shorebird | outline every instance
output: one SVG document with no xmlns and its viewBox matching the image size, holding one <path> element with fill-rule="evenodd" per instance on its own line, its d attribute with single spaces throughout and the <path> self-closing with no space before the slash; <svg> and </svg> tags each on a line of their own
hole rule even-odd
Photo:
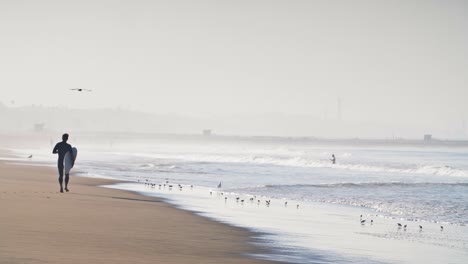
<svg viewBox="0 0 468 264">
<path fill-rule="evenodd" d="M 361 223 L 362 224 L 363 224 L 367 221 L 365 219 L 360 221 Z"/>
<path fill-rule="evenodd" d="M 210 195 L 212 195 L 212 191 L 210 191 Z"/>
<path fill-rule="evenodd" d="M 407 225 L 405 224 L 403 228 L 406 229 Z"/>
<path fill-rule="evenodd" d="M 398 227 L 401 228 L 402 227 L 401 223 L 397 223 Z"/>
<path fill-rule="evenodd" d="M 74 88 L 69 90 L 74 90 L 79 92 L 88 91 L 86 92 L 90 92 L 93 90 L 87 89 L 78 88 Z"/>
<path fill-rule="evenodd" d="M 372 225 L 374 221 L 371 219 L 371 223 Z"/>
<path fill-rule="evenodd" d="M 440 226 L 441 230 L 441 231 L 445 228 L 443 226 Z"/>
<path fill-rule="evenodd" d="M 288 202 L 287 201 L 283 204 L 286 206 L 287 206 Z"/>
<path fill-rule="evenodd" d="M 229 198 L 225 197 L 225 201 L 226 200 Z"/>
<path fill-rule="evenodd" d="M 419 227 L 421 231 L 423 228 L 420 224 Z"/>
<path fill-rule="evenodd" d="M 241 203 L 244 203 L 244 200 L 242 198 Z"/>
<path fill-rule="evenodd" d="M 299 204 L 295 207 L 298 209 L 299 209 Z"/>
<path fill-rule="evenodd" d="M 32 158 L 34 156 L 32 154 L 28 156 L 28 158 Z"/>
<path fill-rule="evenodd" d="M 236 201 L 239 201 L 240 197 L 236 197 Z"/>
<path fill-rule="evenodd" d="M 252 201 L 255 199 L 253 198 L 248 199 L 251 201 Z"/>
</svg>

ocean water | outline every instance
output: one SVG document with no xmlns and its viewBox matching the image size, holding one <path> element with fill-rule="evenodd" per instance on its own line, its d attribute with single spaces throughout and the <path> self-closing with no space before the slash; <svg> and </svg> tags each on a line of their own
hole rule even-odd
<svg viewBox="0 0 468 264">
<path fill-rule="evenodd" d="M 116 147 L 112 150 L 100 151 L 85 154 L 87 160 L 80 168 L 88 173 L 135 181 L 147 179 L 158 184 L 167 179 L 178 184 L 193 185 L 214 188 L 221 182 L 224 191 L 245 194 L 267 196 L 273 198 L 341 204 L 369 208 L 384 216 L 416 220 L 460 224 L 468 224 L 468 149 L 397 148 L 379 147 L 370 148 L 348 147 L 321 147 L 293 144 L 258 143 L 251 144 L 232 142 L 217 142 L 209 144 L 205 142 L 170 143 L 146 146 Z M 337 157 L 337 164 L 331 164 L 330 159 L 332 153 Z"/>
<path fill-rule="evenodd" d="M 78 146 L 79 156 L 75 173 L 82 176 L 116 178 L 127 182 L 111 187 L 136 191 L 148 195 L 163 197 L 180 207 L 223 222 L 248 228 L 263 233 L 258 242 L 274 251 L 257 257 L 299 263 L 468 263 L 468 148 L 361 146 L 315 145 L 309 142 L 237 140 L 176 139 L 119 141 L 101 145 L 83 143 Z M 332 154 L 336 155 L 337 163 L 332 165 L 330 159 Z M 407 224 L 409 228 L 398 228 L 397 223 Z M 397 249 L 406 254 L 393 254 Z"/>
</svg>

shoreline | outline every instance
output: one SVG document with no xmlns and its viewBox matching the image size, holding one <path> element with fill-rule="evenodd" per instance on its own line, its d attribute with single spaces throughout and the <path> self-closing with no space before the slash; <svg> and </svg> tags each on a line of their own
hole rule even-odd
<svg viewBox="0 0 468 264">
<path fill-rule="evenodd" d="M 102 178 L 103 173 L 85 175 L 77 169 L 74 173 L 81 176 L 71 179 L 86 179 L 97 182 L 94 188 L 118 190 L 147 199 L 157 199 L 173 209 L 228 227 L 245 231 L 243 247 L 248 248 L 237 252 L 243 257 L 254 260 L 261 259 L 262 263 L 313 263 L 317 262 L 354 263 L 436 263 L 462 263 L 468 256 L 464 251 L 467 247 L 459 243 L 467 240 L 462 234 L 466 229 L 462 227 L 447 227 L 442 234 L 439 230 L 437 224 L 424 224 L 424 232 L 414 230 L 414 223 L 408 222 L 410 227 L 409 231 L 395 228 L 397 219 L 382 218 L 372 213 L 365 215 L 363 211 L 356 207 L 321 203 L 310 203 L 301 205 L 301 209 L 292 214 L 284 214 L 286 208 L 272 198 L 273 205 L 266 207 L 252 206 L 248 204 L 227 203 L 215 195 L 208 195 L 209 190 L 200 185 L 189 192 L 183 192 L 147 187 L 142 183 L 129 180 L 126 176 L 122 179 Z M 359 224 L 359 214 L 364 214 L 365 218 L 374 217 L 374 224 Z M 23 167 L 33 167 L 35 162 L 27 160 L 25 155 L 16 155 L 13 157 L 23 157 Z M 51 167 L 53 178 L 48 184 L 57 188 L 55 167 Z M 41 168 L 51 163 L 48 159 L 42 159 Z M 233 201 L 237 193 L 227 194 L 229 201 Z M 410 247 L 412 254 L 394 255 L 395 251 L 408 253 Z M 214 263 L 227 263 L 218 261 Z"/>
<path fill-rule="evenodd" d="M 98 262 L 105 263 L 152 263 L 156 261 L 176 263 L 279 263 L 277 262 L 255 259 L 251 255 L 267 253 L 255 243 L 255 234 L 246 229 L 221 223 L 171 205 L 162 198 L 150 197 L 129 191 L 104 188 L 99 186 L 113 184 L 119 181 L 70 176 L 70 193 L 59 194 L 55 170 L 44 166 L 26 166 L 0 161 L 0 183 L 0 202 L 2 210 L 9 213 L 0 215 L 0 224 L 3 238 L 0 244 L 0 258 L 10 263 L 31 263 L 64 261 L 68 263 Z"/>
<path fill-rule="evenodd" d="M 290 216 L 284 213 L 285 208 L 275 200 L 271 200 L 274 205 L 267 207 L 247 204 L 227 203 L 214 196 L 205 195 L 204 198 L 195 194 L 148 187 L 143 186 L 139 183 L 122 183 L 104 187 L 128 190 L 138 192 L 148 197 L 154 196 L 168 198 L 169 202 L 184 210 L 200 214 L 215 221 L 238 227 L 245 228 L 260 235 L 258 241 L 266 240 L 273 254 L 261 256 L 268 259 L 273 258 L 284 262 L 303 263 L 328 262 L 339 263 L 462 263 L 468 256 L 457 243 L 456 232 L 465 230 L 460 226 L 448 226 L 443 235 L 438 229 L 437 224 L 429 223 L 424 223 L 424 233 L 417 229 L 417 223 L 409 221 L 401 222 L 410 225 L 409 231 L 396 228 L 397 220 L 381 217 L 371 213 L 366 215 L 362 210 L 349 206 L 320 203 L 312 203 L 301 205 L 301 210 Z M 371 223 L 359 224 L 359 213 L 363 214 L 365 219 L 369 220 L 373 218 L 375 225 Z M 276 220 L 293 228 L 291 232 L 274 223 Z M 394 252 L 407 252 L 410 247 L 413 254 L 394 255 Z M 234 200 L 235 194 L 227 194 L 229 202 Z M 253 211 L 259 210 L 260 214 L 252 215 Z M 201 190 L 203 194 L 208 190 Z M 237 215 L 235 211 L 242 211 Z M 451 241 L 449 236 L 456 240 Z"/>
</svg>

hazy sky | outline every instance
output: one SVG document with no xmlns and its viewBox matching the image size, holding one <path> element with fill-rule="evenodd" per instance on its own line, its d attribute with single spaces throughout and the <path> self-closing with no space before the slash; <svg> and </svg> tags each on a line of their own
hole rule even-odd
<svg viewBox="0 0 468 264">
<path fill-rule="evenodd" d="M 10 106 L 13 99 L 16 106 L 35 104 L 51 106 L 64 105 L 83 108 L 122 107 L 157 113 L 174 113 L 201 116 L 275 113 L 300 114 L 332 119 L 337 117 L 337 98 L 341 98 L 343 120 L 371 122 L 404 126 L 411 123 L 441 127 L 460 126 L 468 118 L 468 1 L 350 1 L 259 1 L 253 0 L 221 1 L 168 1 L 12 1 L 0 0 L 0 101 Z M 68 90 L 75 87 L 93 89 L 92 93 L 75 93 Z"/>
</svg>

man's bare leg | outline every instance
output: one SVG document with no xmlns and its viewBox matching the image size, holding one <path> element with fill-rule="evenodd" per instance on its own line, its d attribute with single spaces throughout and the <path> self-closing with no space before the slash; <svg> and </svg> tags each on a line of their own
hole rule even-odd
<svg viewBox="0 0 468 264">
<path fill-rule="evenodd" d="M 68 192 L 69 192 L 69 191 L 68 187 L 67 189 L 69 180 L 69 175 L 67 172 L 65 175 L 65 191 Z"/>
<path fill-rule="evenodd" d="M 58 168 L 59 172 L 59 176 L 58 180 L 60 185 L 60 192 L 63 193 L 63 167 L 59 166 Z"/>
</svg>

